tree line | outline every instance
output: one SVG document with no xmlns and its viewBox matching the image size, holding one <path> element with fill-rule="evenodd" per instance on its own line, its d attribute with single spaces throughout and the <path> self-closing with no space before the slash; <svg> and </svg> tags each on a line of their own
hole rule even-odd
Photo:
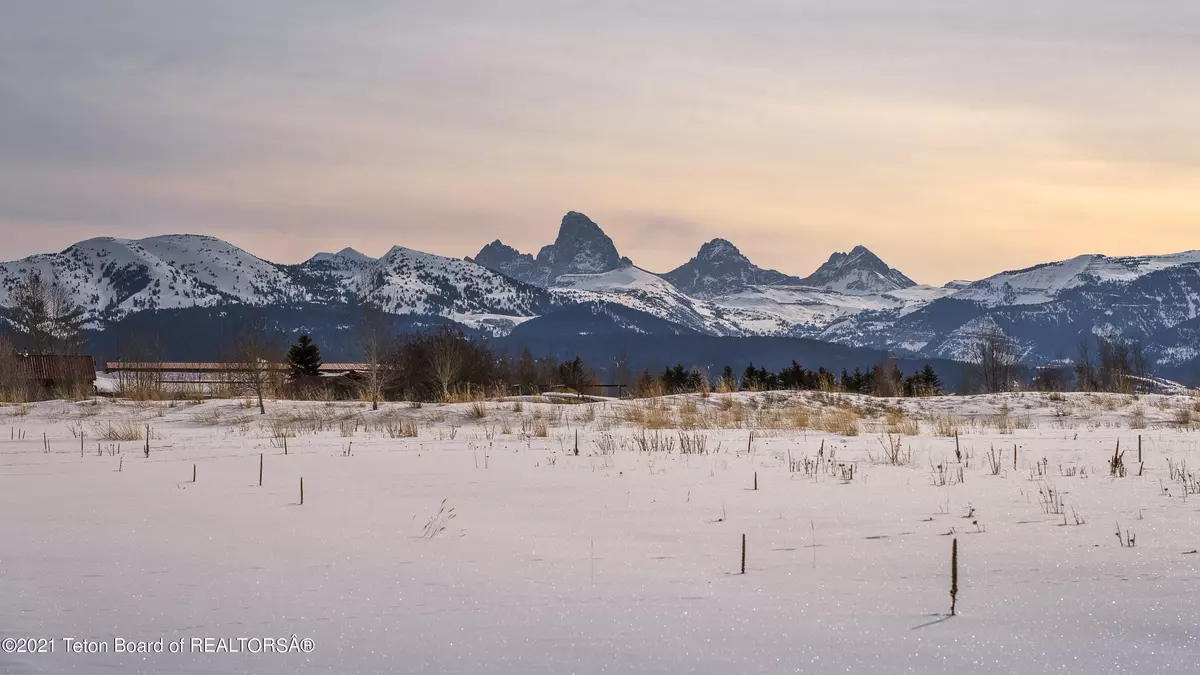
<svg viewBox="0 0 1200 675">
<path fill-rule="evenodd" d="M 639 396 L 715 391 L 791 389 L 802 390 L 845 391 L 884 396 L 924 396 L 942 393 L 941 379 L 930 365 L 905 377 L 895 362 L 888 358 L 864 372 L 858 369 L 837 375 L 823 368 L 808 370 L 795 361 L 776 372 L 749 364 L 739 379 L 728 365 L 715 379 L 698 368 L 676 364 L 656 373 L 646 369 L 634 378 L 621 358 L 609 364 L 608 382 L 579 356 L 561 362 L 549 356 L 536 357 L 525 349 L 515 356 L 494 351 L 488 342 L 467 336 L 454 328 L 442 327 L 421 332 L 384 337 L 372 330 L 364 330 L 362 371 L 335 377 L 320 377 L 320 348 L 307 336 L 301 336 L 287 351 L 289 372 L 285 385 L 293 395 L 325 396 L 345 378 L 351 378 L 376 407 L 381 400 L 448 401 L 512 394 L 539 394 L 556 391 L 579 394 L 594 393 Z M 266 361 L 268 355 L 242 353 L 232 360 L 245 365 L 257 358 Z M 257 345 L 243 337 L 238 344 Z"/>
</svg>

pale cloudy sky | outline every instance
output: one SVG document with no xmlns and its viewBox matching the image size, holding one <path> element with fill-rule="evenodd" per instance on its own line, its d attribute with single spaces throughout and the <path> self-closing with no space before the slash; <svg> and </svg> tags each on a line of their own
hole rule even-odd
<svg viewBox="0 0 1200 675">
<path fill-rule="evenodd" d="M 191 231 L 223 237 L 264 258 L 288 263 L 347 245 L 378 256 L 394 243 L 452 256 L 472 255 L 492 238 L 532 251 L 551 241 L 563 212 L 589 213 L 639 266 L 662 272 L 683 262 L 711 237 L 728 237 L 758 264 L 806 275 L 832 252 L 862 243 L 920 282 L 941 283 L 1089 252 L 1139 254 L 1200 248 L 1200 4 L 1194 0 L 605 0 L 405 1 L 361 0 L 0 0 L 0 258 L 11 259 L 100 235 L 135 237 Z"/>
</svg>

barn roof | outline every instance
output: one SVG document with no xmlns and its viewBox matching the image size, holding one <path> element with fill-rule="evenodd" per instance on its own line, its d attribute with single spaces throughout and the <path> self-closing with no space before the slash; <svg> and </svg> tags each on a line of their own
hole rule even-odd
<svg viewBox="0 0 1200 675">
<path fill-rule="evenodd" d="M 94 359 L 88 355 L 17 354 L 16 359 L 17 374 L 25 380 L 80 381 L 92 382 L 95 378 L 96 370 Z"/>
<path fill-rule="evenodd" d="M 105 365 L 106 372 L 152 372 L 175 373 L 236 372 L 247 370 L 246 364 L 231 362 L 152 362 L 108 361 Z M 319 368 L 320 373 L 342 373 L 355 370 L 365 370 L 369 368 L 369 364 L 361 363 L 338 362 L 334 363 L 322 363 Z M 280 371 L 289 370 L 291 366 L 283 362 L 266 363 L 268 369 Z"/>
</svg>

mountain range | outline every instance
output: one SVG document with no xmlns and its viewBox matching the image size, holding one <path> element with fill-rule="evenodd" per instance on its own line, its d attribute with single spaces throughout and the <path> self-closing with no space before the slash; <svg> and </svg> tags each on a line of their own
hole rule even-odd
<svg viewBox="0 0 1200 675">
<path fill-rule="evenodd" d="M 320 306 L 335 326 L 291 325 L 290 330 L 345 329 L 346 316 L 334 320 L 340 306 L 348 309 L 368 300 L 411 325 L 449 322 L 489 337 L 579 334 L 707 336 L 711 338 L 805 338 L 847 347 L 888 350 L 902 357 L 963 360 L 980 327 L 997 325 L 1016 340 L 1023 358 L 1032 363 L 1070 360 L 1082 339 L 1093 336 L 1140 341 L 1160 367 L 1172 373 L 1200 371 L 1200 250 L 1161 256 L 1123 257 L 1088 255 L 941 286 L 920 285 L 863 246 L 836 253 L 806 277 L 756 266 L 727 238 L 705 242 L 693 257 L 673 270 L 654 274 L 621 255 L 612 239 L 587 215 L 572 211 L 563 216 L 555 240 L 532 256 L 495 239 L 472 257 L 455 259 L 396 246 L 377 259 L 348 248 L 335 253 L 319 253 L 299 264 L 277 264 L 257 257 L 227 242 L 201 235 L 167 235 L 135 240 L 100 237 L 80 242 L 64 250 L 0 264 L 0 304 L 7 304 L 13 288 L 29 269 L 57 280 L 86 311 L 89 328 L 98 334 L 140 315 L 139 326 L 158 314 L 251 308 L 272 309 Z"/>
</svg>

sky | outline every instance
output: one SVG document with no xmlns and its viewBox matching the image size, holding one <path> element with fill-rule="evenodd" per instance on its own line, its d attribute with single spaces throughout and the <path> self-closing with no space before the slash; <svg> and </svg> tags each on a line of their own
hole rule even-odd
<svg viewBox="0 0 1200 675">
<path fill-rule="evenodd" d="M 496 238 L 531 253 L 553 240 L 562 215 L 571 209 L 587 213 L 640 267 L 663 272 L 682 264 L 712 237 L 728 238 L 758 265 L 805 276 L 835 251 L 863 244 L 920 283 L 974 278 L 1085 253 L 1136 255 L 1200 249 L 1200 4 L 1192 0 L 737 0 L 529 0 L 430 2 L 395 0 L 0 0 L 0 258 L 13 259 L 97 236 L 139 237 L 182 232 L 216 235 L 274 262 L 298 262 L 318 251 L 351 247 L 377 256 L 395 244 L 461 258 Z"/>
</svg>

